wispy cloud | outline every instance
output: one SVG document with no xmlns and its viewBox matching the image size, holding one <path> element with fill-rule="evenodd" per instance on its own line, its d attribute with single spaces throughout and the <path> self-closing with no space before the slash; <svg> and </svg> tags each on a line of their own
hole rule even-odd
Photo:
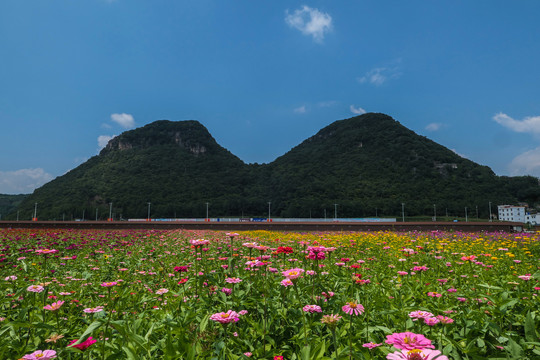
<svg viewBox="0 0 540 360">
<path fill-rule="evenodd" d="M 5 194 L 25 194 L 32 193 L 35 189 L 52 180 L 53 176 L 44 171 L 42 168 L 34 168 L 32 169 L 21 169 L 13 171 L 0 172 L 0 193 Z"/>
<path fill-rule="evenodd" d="M 298 9 L 291 13 L 287 10 L 286 12 L 285 21 L 289 26 L 300 31 L 305 35 L 312 36 L 314 41 L 318 42 L 322 42 L 326 33 L 332 30 L 332 17 L 327 13 L 322 12 L 317 9 L 308 6 L 304 6 L 300 9 Z"/>
<path fill-rule="evenodd" d="M 111 139 L 115 137 L 115 135 L 111 136 L 107 135 L 101 135 L 97 137 L 98 146 L 98 150 L 100 150 L 104 148 L 108 143 Z"/>
<path fill-rule="evenodd" d="M 444 125 L 445 124 L 439 123 L 430 123 L 424 128 L 428 131 L 433 132 L 440 130 Z"/>
<path fill-rule="evenodd" d="M 293 111 L 296 113 L 302 114 L 306 112 L 306 106 L 304 105 L 294 109 Z"/>
<path fill-rule="evenodd" d="M 532 133 L 538 135 L 540 134 L 540 116 L 525 117 L 523 120 L 517 120 L 512 118 L 506 114 L 500 112 L 493 117 L 493 120 L 501 125 L 510 129 L 515 132 L 528 133 Z"/>
<path fill-rule="evenodd" d="M 350 110 L 353 114 L 360 115 L 367 113 L 365 112 L 367 111 L 360 107 L 355 107 L 354 105 L 350 105 Z"/>
<path fill-rule="evenodd" d="M 112 121 L 127 129 L 132 128 L 136 125 L 135 124 L 134 117 L 130 114 L 122 113 L 120 114 L 116 113 L 110 115 L 110 117 Z"/>
<path fill-rule="evenodd" d="M 372 69 L 364 74 L 365 75 L 356 79 L 360 83 L 368 83 L 376 86 L 380 86 L 387 82 L 388 80 L 400 78 L 401 74 L 397 65 L 392 67 L 379 67 Z"/>
<path fill-rule="evenodd" d="M 511 175 L 530 175 L 540 177 L 540 146 L 534 149 L 523 153 L 515 157 L 511 162 L 509 166 L 509 170 Z"/>
</svg>

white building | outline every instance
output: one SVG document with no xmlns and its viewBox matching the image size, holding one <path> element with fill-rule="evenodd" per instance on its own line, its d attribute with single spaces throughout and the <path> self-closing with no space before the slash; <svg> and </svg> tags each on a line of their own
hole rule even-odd
<svg viewBox="0 0 540 360">
<path fill-rule="evenodd" d="M 537 214 L 526 214 L 525 217 L 525 222 L 532 225 L 540 225 L 540 213 L 535 213 Z"/>
<path fill-rule="evenodd" d="M 498 217 L 500 221 L 507 221 L 524 223 L 526 222 L 525 215 L 526 217 L 525 210 L 525 206 L 502 205 L 498 205 Z"/>
</svg>

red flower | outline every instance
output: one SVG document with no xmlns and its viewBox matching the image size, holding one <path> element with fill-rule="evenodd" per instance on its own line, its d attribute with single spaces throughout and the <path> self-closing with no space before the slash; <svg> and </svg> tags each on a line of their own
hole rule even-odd
<svg viewBox="0 0 540 360">
<path fill-rule="evenodd" d="M 279 246 L 276 252 L 278 253 L 282 253 L 289 254 L 294 252 L 295 251 L 291 248 L 293 247 L 287 247 Z"/>
<path fill-rule="evenodd" d="M 272 359 L 277 360 L 284 360 L 284 357 L 282 356 L 274 356 L 274 358 Z"/>
</svg>

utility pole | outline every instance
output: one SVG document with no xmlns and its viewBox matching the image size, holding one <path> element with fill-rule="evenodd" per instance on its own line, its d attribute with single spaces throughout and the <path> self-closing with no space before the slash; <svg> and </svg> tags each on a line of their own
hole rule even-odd
<svg viewBox="0 0 540 360">
<path fill-rule="evenodd" d="M 402 222 L 405 222 L 404 217 L 404 207 L 405 203 L 402 203 Z"/>
</svg>

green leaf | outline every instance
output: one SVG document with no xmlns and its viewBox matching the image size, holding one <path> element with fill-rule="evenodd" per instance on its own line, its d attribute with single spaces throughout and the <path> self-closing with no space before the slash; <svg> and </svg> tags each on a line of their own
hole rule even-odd
<svg viewBox="0 0 540 360">
<path fill-rule="evenodd" d="M 524 326 L 525 336 L 525 337 L 527 341 L 532 342 L 538 341 L 538 337 L 536 333 L 535 324 L 535 322 L 530 311 L 526 314 Z"/>
<path fill-rule="evenodd" d="M 300 353 L 300 358 L 303 360 L 311 360 L 311 346 L 309 345 L 307 345 L 303 347 Z"/>
<path fill-rule="evenodd" d="M 81 343 L 87 340 L 90 335 L 104 323 L 98 319 L 91 324 L 89 326 L 81 336 L 79 337 L 78 341 L 71 345 L 76 345 Z"/>
<path fill-rule="evenodd" d="M 206 315 L 201 321 L 199 327 L 199 332 L 201 332 L 201 333 L 205 331 L 209 321 L 210 315 Z"/>
<path fill-rule="evenodd" d="M 139 358 L 137 355 L 135 350 L 133 349 L 128 345 L 129 346 L 123 346 L 122 348 L 126 354 L 128 360 L 138 360 Z"/>
<path fill-rule="evenodd" d="M 480 349 L 481 348 L 485 347 L 485 343 L 483 339 L 481 338 L 477 338 L 477 345 Z"/>
<path fill-rule="evenodd" d="M 512 357 L 516 359 L 521 359 L 523 350 L 522 347 L 513 340 L 511 339 L 509 339 L 508 344 L 506 347 L 505 345 L 505 349 L 509 351 Z"/>
</svg>

